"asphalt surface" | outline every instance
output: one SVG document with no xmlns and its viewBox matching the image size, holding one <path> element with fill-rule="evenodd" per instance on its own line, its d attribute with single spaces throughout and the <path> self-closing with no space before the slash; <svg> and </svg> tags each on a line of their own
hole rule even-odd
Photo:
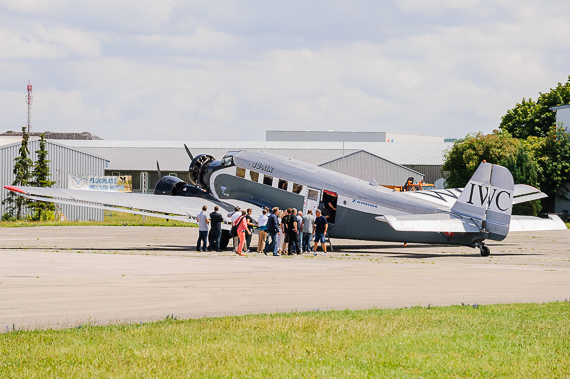
<svg viewBox="0 0 570 379">
<path fill-rule="evenodd" d="M 570 299 L 570 233 L 566 231 L 523 233 L 513 233 L 503 242 L 489 242 L 491 257 L 480 257 L 479 250 L 466 247 L 411 244 L 406 247 L 402 244 L 339 240 L 333 240 L 334 252 L 325 257 L 302 256 L 276 257 L 253 253 L 240 257 L 230 252 L 216 253 L 193 252 L 198 233 L 196 228 L 138 227 L 34 227 L 30 228 L 0 228 L 0 329 L 70 327 L 85 323 L 98 324 L 159 320 L 171 315 L 181 318 L 311 310 L 389 308 L 413 306 L 526 302 L 543 302 Z"/>
</svg>

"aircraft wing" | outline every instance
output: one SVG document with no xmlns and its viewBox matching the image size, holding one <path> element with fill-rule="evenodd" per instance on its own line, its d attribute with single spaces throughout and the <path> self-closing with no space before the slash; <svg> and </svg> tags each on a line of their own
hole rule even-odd
<svg viewBox="0 0 570 379">
<path fill-rule="evenodd" d="M 228 211 L 232 206 L 228 204 L 195 197 L 171 196 L 165 196 L 150 194 L 127 193 L 65 189 L 17 186 L 5 186 L 5 188 L 29 199 L 87 207 L 92 208 L 116 211 L 196 223 L 195 219 L 205 204 L 211 211 L 215 205 L 220 206 L 220 212 L 225 217 L 224 210 Z"/>
</svg>

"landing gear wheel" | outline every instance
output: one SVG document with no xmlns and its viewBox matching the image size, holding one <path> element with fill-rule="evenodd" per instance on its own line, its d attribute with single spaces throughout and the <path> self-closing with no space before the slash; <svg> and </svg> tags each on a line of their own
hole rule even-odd
<svg viewBox="0 0 570 379">
<path fill-rule="evenodd" d="M 481 244 L 480 246 L 480 250 L 481 256 L 486 257 L 490 255 L 490 248 L 485 245 Z"/>
</svg>

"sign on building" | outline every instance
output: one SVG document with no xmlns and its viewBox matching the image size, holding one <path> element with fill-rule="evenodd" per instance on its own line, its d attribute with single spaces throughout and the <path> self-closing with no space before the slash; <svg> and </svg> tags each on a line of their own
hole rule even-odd
<svg viewBox="0 0 570 379">
<path fill-rule="evenodd" d="M 132 177 L 127 175 L 125 176 L 103 176 L 81 175 L 77 175 L 69 174 L 68 188 L 73 189 L 97 191 L 126 192 L 132 192 Z"/>
</svg>

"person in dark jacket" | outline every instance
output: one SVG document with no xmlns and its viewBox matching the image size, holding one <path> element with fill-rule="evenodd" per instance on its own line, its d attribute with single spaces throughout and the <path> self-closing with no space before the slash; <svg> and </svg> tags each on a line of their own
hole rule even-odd
<svg viewBox="0 0 570 379">
<path fill-rule="evenodd" d="M 297 255 L 301 253 L 298 242 L 299 238 L 299 227 L 297 217 L 297 210 L 294 208 L 292 208 L 287 228 L 287 232 L 289 237 L 288 255 L 292 255 L 292 249 Z"/>
<path fill-rule="evenodd" d="M 277 216 L 277 212 L 278 214 L 280 208 L 276 207 L 272 209 L 272 214 L 268 217 L 267 226 L 267 234 L 268 234 L 266 246 L 264 252 L 265 255 L 267 255 L 267 252 L 272 251 L 274 256 L 279 256 L 278 252 L 277 235 L 279 231 L 279 222 Z M 271 240 L 271 242 L 268 241 Z"/>
<path fill-rule="evenodd" d="M 208 247 L 208 251 L 212 251 L 214 249 L 219 252 L 221 251 L 220 246 L 220 242 L 222 229 L 221 228 L 221 224 L 224 220 L 222 215 L 218 212 L 220 207 L 216 206 L 214 208 L 214 212 L 210 213 L 210 222 L 211 226 L 210 233 L 212 235 L 211 242 L 210 246 Z"/>
</svg>

